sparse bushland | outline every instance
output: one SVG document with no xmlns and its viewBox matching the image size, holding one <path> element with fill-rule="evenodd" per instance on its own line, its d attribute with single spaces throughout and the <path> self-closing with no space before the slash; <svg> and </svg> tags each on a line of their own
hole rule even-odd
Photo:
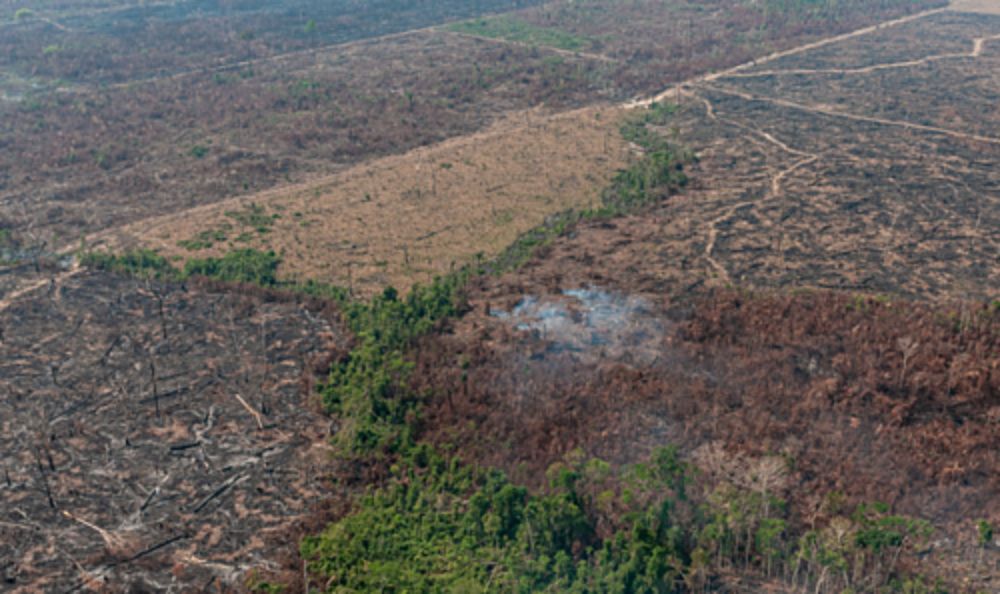
<svg viewBox="0 0 1000 594">
<path fill-rule="evenodd" d="M 538 27 L 508 16 L 496 16 L 451 24 L 447 26 L 446 30 L 465 34 L 505 40 L 532 45 L 546 46 L 569 51 L 577 51 L 587 49 L 593 45 L 590 40 L 555 29 Z"/>
</svg>

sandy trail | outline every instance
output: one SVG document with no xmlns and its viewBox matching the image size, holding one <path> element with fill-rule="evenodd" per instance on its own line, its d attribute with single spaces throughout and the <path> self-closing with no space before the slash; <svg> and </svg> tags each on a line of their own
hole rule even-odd
<svg viewBox="0 0 1000 594">
<path fill-rule="evenodd" d="M 730 77 L 740 72 L 790 56 L 796 55 L 833 44 L 870 34 L 884 29 L 898 26 L 948 11 L 950 7 L 943 7 L 929 10 L 874 25 L 843 34 L 827 38 L 778 52 L 720 71 L 696 77 L 673 85 L 662 92 L 650 98 L 641 99 L 626 103 L 625 108 L 632 108 L 647 107 L 654 103 L 663 101 L 678 93 L 686 87 L 712 82 L 721 78 Z"/>
<path fill-rule="evenodd" d="M 11 292 L 0 299 L 0 312 L 4 311 L 16 302 L 20 298 L 46 286 L 51 285 L 57 289 L 68 279 L 78 274 L 83 270 L 79 263 L 75 261 L 70 269 L 52 277 L 48 277 L 28 284 Z"/>
<path fill-rule="evenodd" d="M 757 95 L 718 85 L 701 85 L 706 89 L 723 94 L 739 97 L 748 101 L 757 101 L 769 103 L 782 107 L 833 117 L 888 126 L 898 127 L 948 136 L 964 140 L 991 144 L 1000 145 L 1000 138 L 965 133 L 935 126 L 931 126 L 898 120 L 892 120 L 870 116 L 866 116 L 848 113 L 821 107 L 807 105 L 787 100 Z"/>
<path fill-rule="evenodd" d="M 1000 34 L 987 37 L 974 39 L 972 49 L 965 53 L 951 53 L 934 55 L 919 59 L 891 63 L 877 64 L 865 67 L 849 69 L 802 69 L 768 70 L 749 72 L 739 72 L 728 75 L 724 78 L 757 78 L 788 75 L 823 75 L 827 74 L 840 75 L 849 75 L 868 74 L 885 70 L 912 68 L 940 61 L 960 59 L 975 59 L 981 57 L 987 42 L 1000 40 Z"/>
<path fill-rule="evenodd" d="M 822 155 L 795 149 L 766 131 L 726 118 L 719 117 L 713 104 L 705 97 L 695 93 L 685 92 L 701 102 L 705 107 L 707 116 L 711 119 L 733 126 L 759 137 L 783 151 L 802 158 L 772 176 L 768 193 L 760 199 L 745 200 L 730 206 L 723 213 L 707 222 L 706 242 L 703 254 L 707 262 L 723 282 L 731 284 L 732 280 L 728 270 L 713 257 L 719 233 L 718 226 L 730 218 L 741 209 L 748 207 L 754 208 L 783 195 L 783 182 L 792 174 L 801 168 L 819 161 Z"/>
</svg>

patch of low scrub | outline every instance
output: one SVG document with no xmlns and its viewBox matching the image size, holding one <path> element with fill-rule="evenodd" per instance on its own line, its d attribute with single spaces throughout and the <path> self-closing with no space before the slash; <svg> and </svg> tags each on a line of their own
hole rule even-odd
<svg viewBox="0 0 1000 594">
<path fill-rule="evenodd" d="M 498 16 L 455 23 L 447 26 L 446 30 L 454 32 L 533 45 L 550 47 L 570 51 L 581 51 L 589 48 L 593 45 L 588 39 L 557 29 L 536 26 L 509 16 Z"/>
<path fill-rule="evenodd" d="M 81 265 L 100 270 L 104 270 L 139 278 L 165 280 L 184 280 L 197 276 L 228 282 L 250 283 L 269 287 L 278 285 L 276 274 L 281 259 L 273 252 L 264 252 L 253 249 L 244 249 L 232 251 L 220 258 L 190 259 L 181 270 L 177 268 L 163 256 L 150 249 L 139 249 L 117 254 L 102 252 L 88 252 L 79 257 Z"/>
</svg>

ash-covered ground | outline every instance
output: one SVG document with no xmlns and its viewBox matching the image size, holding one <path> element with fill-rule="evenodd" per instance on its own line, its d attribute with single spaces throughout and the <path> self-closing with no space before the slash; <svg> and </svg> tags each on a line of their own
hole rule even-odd
<svg viewBox="0 0 1000 594">
<path fill-rule="evenodd" d="M 150 283 L 90 272 L 67 272 L 22 295 L 5 299 L 0 314 L 0 590 L 64 592 L 78 590 L 170 592 L 226 588 L 281 555 L 280 546 L 295 546 L 294 528 L 331 489 L 327 483 L 329 419 L 310 403 L 310 384 L 324 354 L 340 341 L 333 314 L 321 305 L 257 291 L 218 291 L 209 286 Z"/>
</svg>

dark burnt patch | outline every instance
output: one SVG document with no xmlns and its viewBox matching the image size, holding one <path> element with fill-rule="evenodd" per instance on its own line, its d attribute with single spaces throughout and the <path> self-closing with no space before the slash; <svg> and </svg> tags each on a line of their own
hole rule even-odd
<svg viewBox="0 0 1000 594">
<path fill-rule="evenodd" d="M 332 307 L 322 302 L 249 287 L 224 287 L 208 283 L 168 284 L 131 280 L 105 274 L 82 272 L 66 274 L 16 299 L 0 311 L 0 511 L 0 578 L 6 586 L 53 592 L 90 588 L 105 591 L 182 591 L 237 587 L 249 569 L 268 568 L 284 551 L 297 549 L 296 529 L 330 497 L 328 437 L 334 428 L 312 398 L 312 381 L 332 352 L 346 344 Z"/>
</svg>

